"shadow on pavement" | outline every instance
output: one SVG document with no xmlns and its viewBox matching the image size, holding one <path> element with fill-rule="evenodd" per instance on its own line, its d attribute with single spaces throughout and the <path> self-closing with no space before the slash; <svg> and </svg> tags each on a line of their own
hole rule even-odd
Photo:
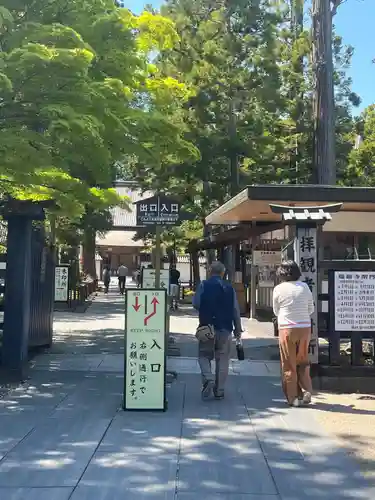
<svg viewBox="0 0 375 500">
<path fill-rule="evenodd" d="M 28 500 L 37 488 L 40 499 L 83 500 L 153 499 L 157 500 L 192 499 L 238 500 L 371 499 L 375 491 L 373 479 L 364 480 L 358 471 L 357 463 L 350 458 L 351 447 L 340 448 L 330 436 L 323 433 L 307 408 L 289 409 L 285 404 L 278 383 L 268 378 L 234 377 L 229 378 L 225 401 L 201 402 L 200 397 L 200 377 L 195 375 L 184 375 L 169 389 L 169 410 L 165 413 L 120 411 L 123 378 L 117 374 L 36 371 L 29 386 L 16 390 L 0 403 L 0 453 L 3 457 L 0 463 L 0 498 L 14 499 L 19 487 Z"/>
</svg>

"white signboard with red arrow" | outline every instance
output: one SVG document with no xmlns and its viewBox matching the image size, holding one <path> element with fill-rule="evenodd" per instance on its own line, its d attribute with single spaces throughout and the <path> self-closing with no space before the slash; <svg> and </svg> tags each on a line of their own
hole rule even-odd
<svg viewBox="0 0 375 500">
<path fill-rule="evenodd" d="M 166 311 L 167 297 L 166 290 L 142 289 L 127 289 L 126 295 L 125 340 L 125 372 L 123 409 L 128 410 L 166 410 L 165 382 L 166 370 Z"/>
</svg>

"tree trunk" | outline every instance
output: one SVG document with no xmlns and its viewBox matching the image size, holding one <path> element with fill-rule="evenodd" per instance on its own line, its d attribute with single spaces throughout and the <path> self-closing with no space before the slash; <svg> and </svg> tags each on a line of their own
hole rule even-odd
<svg viewBox="0 0 375 500">
<path fill-rule="evenodd" d="M 96 275 L 95 256 L 96 252 L 95 235 L 96 237 L 95 231 L 91 228 L 86 228 L 84 232 L 83 249 L 83 271 L 94 279 L 98 278 Z"/>
<path fill-rule="evenodd" d="M 299 82 L 296 82 L 291 89 L 291 98 L 295 103 L 295 107 L 293 110 L 292 117 L 296 124 L 295 131 L 297 136 L 294 150 L 291 154 L 291 169 L 294 173 L 294 182 L 297 184 L 301 183 L 301 174 L 299 167 L 300 162 L 303 152 L 299 142 L 299 137 L 304 133 L 304 93 Z M 291 5 L 291 25 L 294 41 L 297 42 L 302 33 L 304 28 L 303 20 L 304 14 L 304 0 L 292 0 Z M 302 80 L 304 77 L 304 57 L 300 56 L 294 65 L 294 71 L 300 75 Z"/>
<path fill-rule="evenodd" d="M 313 154 L 314 181 L 318 184 L 333 185 L 336 183 L 335 138 L 334 101 L 333 68 L 332 41 L 332 17 L 330 5 L 330 0 L 313 0 L 312 14 L 313 46 L 314 93 L 313 102 L 314 135 Z"/>
</svg>

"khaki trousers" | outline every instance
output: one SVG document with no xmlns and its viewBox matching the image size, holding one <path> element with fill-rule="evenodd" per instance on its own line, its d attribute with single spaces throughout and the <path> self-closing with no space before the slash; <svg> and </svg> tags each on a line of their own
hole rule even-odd
<svg viewBox="0 0 375 500">
<path fill-rule="evenodd" d="M 282 386 L 284 393 L 289 404 L 292 404 L 295 399 L 302 397 L 303 391 L 312 392 L 312 383 L 310 375 L 310 367 L 308 353 L 309 344 L 311 336 L 311 327 L 304 328 L 283 328 L 279 330 L 279 342 L 281 366 Z"/>
<path fill-rule="evenodd" d="M 199 342 L 199 352 L 198 359 L 201 371 L 202 379 L 203 384 L 208 381 L 214 382 L 216 395 L 220 395 L 224 394 L 225 384 L 228 376 L 232 338 L 231 332 L 221 331 L 216 333 L 214 339 L 204 342 Z M 211 363 L 215 358 L 215 375 L 212 374 L 212 368 Z"/>
</svg>

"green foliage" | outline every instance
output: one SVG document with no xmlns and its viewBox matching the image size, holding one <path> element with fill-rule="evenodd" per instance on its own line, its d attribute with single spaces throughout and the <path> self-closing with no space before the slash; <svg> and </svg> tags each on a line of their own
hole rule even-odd
<svg viewBox="0 0 375 500">
<path fill-rule="evenodd" d="M 128 10 L 116 8 L 113 0 L 77 0 L 70 2 L 52 2 L 45 0 L 3 0 L 0 12 L 0 146 L 0 196 L 5 194 L 22 199 L 55 199 L 59 208 L 58 213 L 82 223 L 87 209 L 103 214 L 108 208 L 122 201 L 111 187 L 117 175 L 117 165 L 126 155 L 134 156 L 140 164 L 169 162 L 168 156 L 191 155 L 194 151 L 181 136 L 179 125 L 159 108 L 180 102 L 188 93 L 184 85 L 171 78 L 162 78 L 154 66 L 150 65 L 150 51 L 170 49 L 178 37 L 171 21 L 150 13 L 134 16 Z"/>
<path fill-rule="evenodd" d="M 185 140 L 195 145 L 200 155 L 196 160 L 190 155 L 185 162 L 170 155 L 167 163 L 145 165 L 135 161 L 127 163 L 127 172 L 145 188 L 168 193 L 183 200 L 184 206 L 197 214 L 196 236 L 202 233 L 201 221 L 206 214 L 229 198 L 236 191 L 248 184 L 287 183 L 310 183 L 313 178 L 312 152 L 313 116 L 312 102 L 313 90 L 313 69 L 311 65 L 311 33 L 303 27 L 303 0 L 274 2 L 270 0 L 236 0 L 229 2 L 222 0 L 167 0 L 161 10 L 162 14 L 174 22 L 179 39 L 173 46 L 161 49 L 154 61 L 155 70 L 164 78 L 176 78 L 191 90 L 183 107 L 177 102 L 167 108 L 184 133 Z M 346 75 L 354 49 L 344 46 L 340 37 L 334 34 L 333 47 L 335 67 L 334 79 L 336 98 L 336 147 L 338 182 L 347 184 L 354 174 L 348 174 L 348 158 L 353 146 L 353 128 L 352 107 L 359 104 L 359 98 L 351 91 L 351 81 Z M 168 246 L 176 235 L 178 245 L 183 246 L 191 234 L 185 226 L 163 235 Z M 230 164 L 237 163 L 239 172 L 239 186 L 232 183 Z"/>
<path fill-rule="evenodd" d="M 363 140 L 357 149 L 352 149 L 352 150 L 349 156 L 349 166 L 346 172 L 345 183 L 350 185 L 371 186 L 375 186 L 375 104 L 368 107 L 362 114 L 356 124 L 356 128 L 355 133 L 359 133 L 363 139 Z M 352 137 L 354 141 L 353 134 Z"/>
</svg>

